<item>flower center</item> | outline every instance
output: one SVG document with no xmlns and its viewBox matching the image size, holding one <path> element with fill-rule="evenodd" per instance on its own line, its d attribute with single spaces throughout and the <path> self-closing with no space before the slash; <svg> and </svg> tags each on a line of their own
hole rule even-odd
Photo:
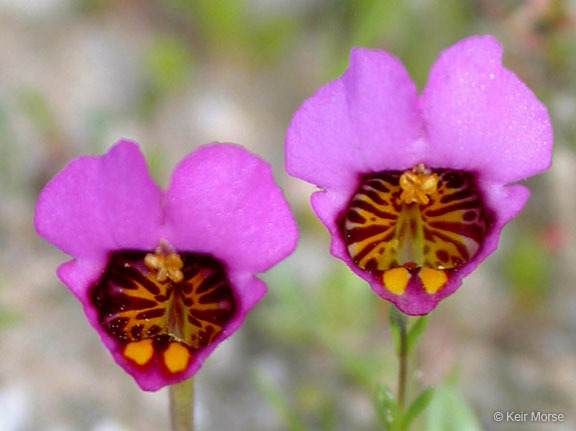
<svg viewBox="0 0 576 431">
<path fill-rule="evenodd" d="M 490 215 L 484 206 L 480 193 L 475 184 L 473 174 L 445 169 L 428 169 L 422 163 L 407 171 L 388 171 L 365 176 L 349 204 L 342 223 L 348 251 L 357 267 L 377 273 L 386 289 L 396 294 L 402 294 L 413 277 L 417 278 L 421 287 L 429 294 L 434 294 L 445 284 L 454 270 L 472 259 L 479 249 L 490 225 Z"/>
<path fill-rule="evenodd" d="M 91 299 L 97 310 L 100 323 L 105 331 L 120 342 L 123 355 L 129 361 L 139 366 L 146 367 L 156 364 L 166 373 L 175 374 L 185 370 L 196 351 L 212 343 L 236 312 L 236 302 L 222 263 L 209 256 L 191 253 L 176 253 L 164 243 L 153 252 L 137 251 L 120 251 L 112 254 L 101 278 L 92 288 Z"/>
<path fill-rule="evenodd" d="M 421 164 L 420 164 L 409 171 L 404 172 L 400 177 L 399 183 L 402 190 L 400 200 L 406 204 L 414 203 L 421 204 L 427 204 L 429 201 L 429 195 L 437 191 L 438 177 L 437 173 L 432 173 Z"/>
<path fill-rule="evenodd" d="M 181 270 L 183 266 L 183 261 L 179 255 L 160 246 L 157 248 L 155 253 L 148 253 L 145 257 L 144 262 L 149 271 L 154 274 L 155 277 L 158 282 L 164 282 L 168 279 L 175 283 L 180 283 L 183 279 L 183 275 Z"/>
</svg>

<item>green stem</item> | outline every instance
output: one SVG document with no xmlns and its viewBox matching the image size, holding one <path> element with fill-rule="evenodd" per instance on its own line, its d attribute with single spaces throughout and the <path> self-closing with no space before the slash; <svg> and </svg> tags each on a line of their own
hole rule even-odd
<svg viewBox="0 0 576 431">
<path fill-rule="evenodd" d="M 169 397 L 171 424 L 171 431 L 193 431 L 194 427 L 194 391 L 193 378 L 190 378 L 179 383 L 171 385 L 169 391 Z"/>
<path fill-rule="evenodd" d="M 401 418 L 403 417 L 405 405 L 407 380 L 408 345 L 408 317 L 393 305 L 391 305 L 389 310 L 390 314 L 391 324 L 396 328 L 398 337 L 397 342 L 397 353 L 399 361 L 398 376 L 398 383 L 397 404 Z"/>
<path fill-rule="evenodd" d="M 398 353 L 399 362 L 398 383 L 398 393 L 397 397 L 398 405 L 401 415 L 403 416 L 405 404 L 406 395 L 407 377 L 407 364 L 408 360 L 407 343 L 407 332 L 406 325 L 403 325 L 400 329 L 400 349 Z"/>
</svg>

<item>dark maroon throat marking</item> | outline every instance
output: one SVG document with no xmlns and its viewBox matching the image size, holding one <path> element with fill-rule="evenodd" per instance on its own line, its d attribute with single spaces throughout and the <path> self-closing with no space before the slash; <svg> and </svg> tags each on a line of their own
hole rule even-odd
<svg viewBox="0 0 576 431">
<path fill-rule="evenodd" d="M 224 266 L 217 260 L 209 256 L 191 253 L 174 254 L 178 260 L 177 276 L 166 276 L 156 272 L 146 263 L 153 252 L 137 251 L 122 251 L 111 254 L 108 264 L 101 277 L 91 289 L 91 301 L 98 311 L 99 322 L 107 333 L 125 345 L 133 345 L 125 356 L 138 358 L 137 362 L 148 357 L 149 347 L 140 341 L 150 339 L 155 352 L 165 351 L 173 342 L 188 349 L 190 354 L 210 344 L 223 330 L 225 326 L 236 313 L 237 303 L 227 278 Z M 175 354 L 170 350 L 169 358 L 173 358 Z"/>
</svg>

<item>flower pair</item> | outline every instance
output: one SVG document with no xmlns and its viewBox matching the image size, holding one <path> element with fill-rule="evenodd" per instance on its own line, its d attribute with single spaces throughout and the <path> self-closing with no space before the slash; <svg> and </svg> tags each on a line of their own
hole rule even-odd
<svg viewBox="0 0 576 431">
<path fill-rule="evenodd" d="M 500 229 L 523 207 L 529 192 L 522 184 L 507 185 L 545 169 L 550 163 L 552 134 L 546 109 L 517 77 L 501 65 L 501 46 L 491 37 L 470 37 L 445 50 L 432 69 L 421 96 L 398 60 L 384 51 L 353 49 L 349 68 L 342 77 L 321 87 L 295 114 L 286 137 L 286 164 L 288 172 L 323 188 L 312 196 L 312 206 L 332 235 L 331 252 L 367 281 L 375 292 L 409 314 L 425 314 L 458 288 L 462 279 L 496 248 Z M 279 189 L 274 184 L 268 165 L 239 147 L 219 143 L 200 148 L 183 160 L 174 172 L 168 189 L 163 193 L 149 177 L 142 156 L 134 144 L 122 141 L 101 157 L 82 157 L 72 162 L 43 189 L 36 208 L 36 228 L 42 236 L 76 259 L 59 267 L 58 275 L 82 302 L 87 316 L 118 364 L 133 376 L 143 389 L 153 390 L 193 375 L 216 345 L 238 329 L 245 315 L 265 293 L 265 285 L 254 277 L 292 252 L 297 238 L 296 226 Z"/>
</svg>

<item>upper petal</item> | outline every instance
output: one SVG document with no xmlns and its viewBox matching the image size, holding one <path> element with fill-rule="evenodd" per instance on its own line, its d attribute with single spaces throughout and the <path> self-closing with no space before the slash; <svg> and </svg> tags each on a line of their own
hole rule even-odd
<svg viewBox="0 0 576 431">
<path fill-rule="evenodd" d="M 419 161 L 414 146 L 421 132 L 421 121 L 418 112 L 417 90 L 400 61 L 395 57 L 383 51 L 356 48 L 351 51 L 350 64 L 343 76 L 321 87 L 313 96 L 306 100 L 295 114 L 287 131 L 286 144 L 286 168 L 289 173 L 324 188 L 342 188 L 356 182 L 358 174 L 391 169 L 407 168 Z"/>
<path fill-rule="evenodd" d="M 297 228 L 289 207 L 284 198 L 280 189 L 274 182 L 270 167 L 267 163 L 239 146 L 230 144 L 212 144 L 201 147 L 184 159 L 175 169 L 166 196 L 166 224 L 168 241 L 177 249 L 209 254 L 225 262 L 229 267 L 242 269 L 253 272 L 262 272 L 292 252 L 297 242 Z"/>
<path fill-rule="evenodd" d="M 83 156 L 72 161 L 45 186 L 38 199 L 35 214 L 35 224 L 37 232 L 45 239 L 53 243 L 63 251 L 76 257 L 93 257 L 114 249 L 147 249 L 154 248 L 159 238 L 162 219 L 162 192 L 153 181 L 148 173 L 144 159 L 136 144 L 128 141 L 120 141 L 103 156 Z"/>
<path fill-rule="evenodd" d="M 443 51 L 431 70 L 427 84 L 421 96 L 420 103 L 430 145 L 424 162 L 432 165 L 477 172 L 481 176 L 500 182 L 516 181 L 546 169 L 550 165 L 553 136 L 547 109 L 518 78 L 515 74 L 502 66 L 501 61 L 502 47 L 492 36 L 474 36 L 463 40 Z"/>
</svg>

